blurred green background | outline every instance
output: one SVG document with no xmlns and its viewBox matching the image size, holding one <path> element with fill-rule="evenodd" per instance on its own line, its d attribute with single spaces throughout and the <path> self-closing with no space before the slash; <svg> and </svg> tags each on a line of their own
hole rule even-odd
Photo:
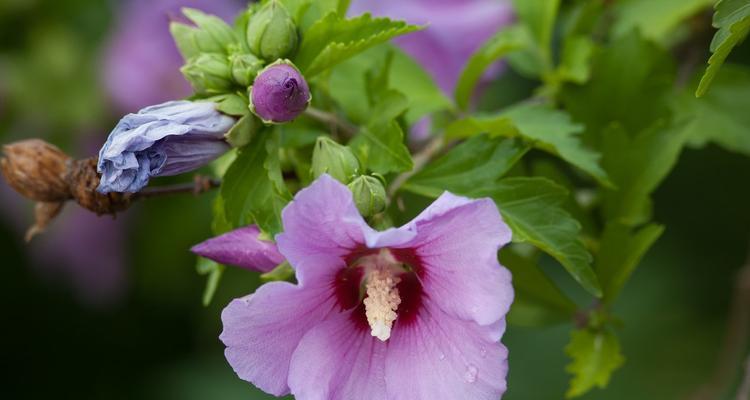
<svg viewBox="0 0 750 400">
<path fill-rule="evenodd" d="M 3 399 L 69 398 L 89 399 L 270 399 L 235 376 L 223 358 L 223 347 L 218 340 L 221 308 L 232 298 L 251 293 L 258 284 L 256 274 L 229 268 L 210 307 L 200 304 L 205 279 L 195 272 L 195 259 L 187 249 L 210 235 L 210 194 L 156 199 L 139 204 L 115 220 L 91 216 L 71 205 L 45 235 L 26 245 L 22 233 L 32 221 L 32 204 L 0 184 L 0 242 L 2 258 L 0 356 L 8 371 L 1 376 Z M 712 146 L 700 151 L 686 149 L 672 174 L 655 194 L 655 220 L 667 226 L 667 231 L 642 262 L 615 309 L 624 322 L 619 332 L 627 360 L 606 391 L 593 390 L 585 399 L 686 399 L 713 376 L 723 343 L 736 274 L 745 261 L 750 235 L 750 160 Z M 170 85 L 155 92 L 164 99 L 138 98 L 107 81 L 117 77 L 111 57 L 119 36 L 130 30 L 149 32 L 135 9 L 137 2 L 90 0 L 0 0 L 0 139 L 3 143 L 30 137 L 44 137 L 78 158 L 93 155 L 121 114 L 137 109 L 136 105 L 185 95 L 181 84 Z M 510 327 L 504 340 L 510 351 L 509 399 L 560 399 L 567 385 L 565 347 L 570 325 L 539 329 Z M 149 49 L 123 55 L 143 65 L 165 62 L 169 56 Z M 205 3 L 228 11 L 242 6 L 229 0 Z M 564 283 L 568 276 L 551 264 L 547 271 Z M 165 79 L 136 70 L 130 70 L 135 79 Z M 158 21 L 167 32 L 167 18 L 161 13 Z M 200 6 L 201 1 L 166 1 Z M 747 53 L 747 44 L 734 53 Z M 167 63 L 174 75 L 178 70 Z"/>
</svg>

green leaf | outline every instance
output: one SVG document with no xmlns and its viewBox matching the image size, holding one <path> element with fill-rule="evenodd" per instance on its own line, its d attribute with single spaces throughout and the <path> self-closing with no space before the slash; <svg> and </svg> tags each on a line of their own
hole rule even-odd
<svg viewBox="0 0 750 400">
<path fill-rule="evenodd" d="M 373 108 L 371 121 L 359 131 L 357 135 L 349 144 L 353 149 L 357 149 L 359 154 L 365 154 L 365 158 L 359 157 L 367 160 L 367 168 L 376 173 L 385 174 L 392 172 L 401 172 L 409 170 L 413 167 L 413 163 L 410 152 L 404 143 L 404 134 L 400 125 L 394 120 L 405 111 L 408 103 L 405 97 L 398 92 L 388 91 L 378 103 Z"/>
<path fill-rule="evenodd" d="M 272 152 L 277 148 L 276 140 L 278 135 L 271 135 L 271 129 L 264 129 L 257 133 L 250 144 L 239 150 L 237 158 L 229 168 L 224 176 L 221 188 L 221 193 L 224 203 L 224 208 L 227 220 L 234 228 L 246 225 L 253 222 L 257 224 L 263 232 L 273 235 L 281 231 L 280 213 L 286 202 L 287 194 L 282 190 L 280 179 L 281 173 L 278 167 L 278 151 Z"/>
<path fill-rule="evenodd" d="M 594 43 L 589 37 L 582 35 L 576 35 L 570 37 L 565 40 L 560 64 L 556 72 L 558 80 L 584 84 L 590 78 L 590 65 L 594 50 Z"/>
<path fill-rule="evenodd" d="M 202 299 L 203 306 L 209 306 L 217 289 L 225 268 L 225 266 L 208 259 L 200 257 L 198 256 L 196 268 L 197 272 L 201 275 L 208 275 Z"/>
<path fill-rule="evenodd" d="M 280 264 L 272 270 L 259 276 L 263 282 L 282 281 L 287 281 L 291 280 L 294 276 L 294 270 L 291 266 L 288 261 L 285 261 L 281 264 Z"/>
<path fill-rule="evenodd" d="M 611 32 L 614 37 L 620 37 L 624 36 L 637 28 L 646 38 L 660 42 L 670 39 L 674 30 L 679 27 L 688 18 L 713 4 L 715 0 L 620 0 L 614 4 L 614 8 L 616 17 L 612 26 Z"/>
<path fill-rule="evenodd" d="M 216 16 L 207 14 L 195 9 L 187 8 L 183 8 L 182 12 L 189 20 L 195 24 L 195 27 L 176 22 L 170 23 L 170 29 L 179 50 L 185 60 L 186 60 L 204 53 L 221 53 L 226 54 L 229 46 L 239 41 L 238 40 L 233 29 L 220 18 Z"/>
<path fill-rule="evenodd" d="M 712 81 L 718 72 L 731 50 L 745 38 L 750 30 L 750 0 L 719 0 L 714 7 L 716 9 L 713 20 L 713 26 L 718 29 L 710 45 L 710 49 L 713 54 L 708 61 L 708 66 L 702 78 L 696 91 L 696 97 L 703 96 L 707 91 Z"/>
<path fill-rule="evenodd" d="M 255 132 L 260 128 L 261 124 L 254 115 L 247 113 L 246 115 L 242 116 L 232 128 L 224 135 L 227 142 L 233 147 L 242 147 L 250 143 Z"/>
<path fill-rule="evenodd" d="M 228 115 L 241 117 L 249 113 L 249 107 L 247 98 L 237 94 L 222 94 L 208 98 L 207 100 L 217 103 L 217 110 Z"/>
<path fill-rule="evenodd" d="M 692 94 L 686 91 L 678 96 L 673 109 L 677 119 L 685 122 L 686 135 L 690 145 L 701 148 L 710 142 L 714 142 L 728 150 L 750 156 L 750 133 L 747 128 L 750 124 L 750 97 L 746 94 L 750 93 L 750 69 L 743 66 L 729 64 L 724 66 L 722 74 L 718 75 L 712 86 L 712 90 L 703 97 L 696 99 Z"/>
<path fill-rule="evenodd" d="M 632 227 L 650 220 L 650 195 L 674 166 L 685 142 L 686 130 L 679 127 L 667 128 L 664 123 L 658 123 L 632 137 L 622 127 L 613 126 L 604 133 L 602 150 L 603 154 L 602 164 L 617 188 L 605 191 L 605 215 L 608 220 L 616 220 Z"/>
<path fill-rule="evenodd" d="M 515 25 L 504 29 L 499 32 L 482 45 L 480 49 L 471 56 L 464 68 L 456 84 L 455 95 L 456 102 L 460 108 L 466 109 L 468 106 L 477 83 L 488 67 L 499 59 L 514 51 L 519 50 L 529 43 L 528 33 L 523 27 Z"/>
<path fill-rule="evenodd" d="M 345 19 L 335 13 L 330 13 L 318 21 L 305 33 L 295 62 L 308 79 L 317 74 L 371 47 L 389 40 L 394 37 L 421 29 L 420 27 L 408 24 L 402 21 L 393 21 L 387 18 L 372 18 L 369 13 L 352 19 Z"/>
<path fill-rule="evenodd" d="M 547 105 L 539 104 L 520 104 L 496 116 L 474 117 L 457 121 L 447 128 L 446 134 L 450 137 L 465 137 L 487 132 L 492 136 L 521 137 L 527 141 L 533 146 L 557 156 L 592 176 L 605 186 L 612 186 L 605 171 L 600 167 L 598 162 L 600 155 L 596 152 L 584 146 L 578 135 L 583 131 L 583 126 L 573 123 L 567 113 L 554 109 Z"/>
<path fill-rule="evenodd" d="M 529 147 L 511 139 L 491 139 L 484 135 L 480 135 L 472 138 L 455 147 L 441 157 L 429 163 L 420 171 L 409 179 L 401 188 L 429 197 L 437 197 L 445 191 L 462 194 L 469 193 L 479 187 L 494 183 L 502 176 L 528 151 Z"/>
<path fill-rule="evenodd" d="M 545 178 L 534 178 L 518 177 L 503 179 L 493 185 L 477 189 L 471 193 L 471 197 L 491 197 L 496 202 L 505 221 L 513 231 L 513 241 L 530 243 L 557 259 L 571 275 L 585 290 L 597 297 L 601 297 L 601 288 L 591 265 L 592 258 L 579 238 L 580 224 L 563 209 L 562 205 L 568 194 L 564 188 Z"/>
<path fill-rule="evenodd" d="M 513 276 L 513 284 L 515 292 L 515 298 L 508 317 L 508 322 L 514 325 L 532 327 L 542 326 L 569 321 L 576 311 L 576 304 L 563 294 L 559 289 L 542 271 L 535 260 L 523 257 L 510 248 L 501 252 L 500 259 L 501 263 L 509 269 Z"/>
<path fill-rule="evenodd" d="M 624 357 L 622 356 L 618 339 L 611 330 L 595 331 L 585 329 L 572 331 L 570 343 L 565 348 L 566 353 L 572 358 L 572 362 L 565 369 L 573 375 L 566 397 L 571 398 L 581 396 L 596 386 L 603 389 L 608 384 L 611 374 L 624 363 Z"/>
<path fill-rule="evenodd" d="M 518 15 L 520 22 L 528 32 L 529 42 L 521 51 L 510 54 L 510 63 L 517 70 L 526 76 L 537 77 L 544 75 L 552 70 L 552 36 L 559 7 L 560 0 L 514 0 L 514 9 Z"/>
<path fill-rule="evenodd" d="M 610 303 L 616 299 L 619 293 L 647 251 L 663 233 L 664 229 L 663 225 L 651 224 L 639 229 L 634 229 L 617 222 L 610 222 L 606 226 L 600 242 L 600 246 L 596 259 L 595 268 L 603 288 L 605 302 Z"/>
<path fill-rule="evenodd" d="M 597 140 L 603 130 L 613 122 L 617 121 L 629 131 L 636 132 L 646 128 L 669 113 L 668 100 L 671 95 L 675 77 L 675 71 L 672 57 L 657 45 L 643 39 L 636 31 L 612 42 L 606 47 L 594 53 L 589 81 L 584 85 L 569 84 L 564 86 L 559 96 L 565 108 L 577 122 L 582 122 L 587 128 L 586 137 Z"/>
</svg>

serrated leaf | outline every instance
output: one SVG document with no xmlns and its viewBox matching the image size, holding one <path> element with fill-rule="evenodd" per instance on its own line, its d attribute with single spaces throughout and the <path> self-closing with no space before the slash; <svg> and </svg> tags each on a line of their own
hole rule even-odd
<svg viewBox="0 0 750 400">
<path fill-rule="evenodd" d="M 715 6 L 715 12 L 713 20 L 713 24 L 718 30 L 714 36 L 710 46 L 712 54 L 708 61 L 708 66 L 702 78 L 696 91 L 696 96 L 699 97 L 705 94 L 714 78 L 732 49 L 744 39 L 750 31 L 750 0 L 719 0 Z"/>
<path fill-rule="evenodd" d="M 632 227 L 647 222 L 650 218 L 650 194 L 668 174 L 675 164 L 686 140 L 686 131 L 681 126 L 669 128 L 663 123 L 658 123 L 632 137 L 621 126 L 613 126 L 604 133 L 602 149 L 603 155 L 602 164 L 617 188 L 606 191 L 604 195 L 604 207 L 605 215 L 608 220 L 616 220 Z"/>
<path fill-rule="evenodd" d="M 642 258 L 648 250 L 662 234 L 665 228 L 661 225 L 651 224 L 638 229 L 634 229 L 615 221 L 607 224 L 602 235 L 599 250 L 596 257 L 595 269 L 602 285 L 604 294 L 604 301 L 608 303 L 614 301 Z"/>
<path fill-rule="evenodd" d="M 747 128 L 750 124 L 750 115 L 747 111 L 750 107 L 750 97 L 746 94 L 750 93 L 750 69 L 743 66 L 729 64 L 724 66 L 722 74 L 718 75 L 712 85 L 712 90 L 702 97 L 697 99 L 691 93 L 685 92 L 677 96 L 673 111 L 677 119 L 685 122 L 686 135 L 690 145 L 696 147 L 704 147 L 708 142 L 713 142 L 728 150 L 750 156 L 750 133 Z"/>
<path fill-rule="evenodd" d="M 428 164 L 420 171 L 409 179 L 401 188 L 406 190 L 429 197 L 437 197 L 445 191 L 461 194 L 470 192 L 481 186 L 493 183 L 506 173 L 527 151 L 529 147 L 514 139 L 490 139 L 485 134 L 471 138 L 452 149 L 444 155 Z"/>
<path fill-rule="evenodd" d="M 562 111 L 556 110 L 547 105 L 539 104 L 523 104 L 509 109 L 497 115 L 489 116 L 472 117 L 457 121 L 447 128 L 446 134 L 450 137 L 467 137 L 481 133 L 488 133 L 492 136 L 520 137 L 526 140 L 534 147 L 558 156 L 572 165 L 576 166 L 596 179 L 605 186 L 612 186 L 605 171 L 600 167 L 598 161 L 601 155 L 583 145 L 579 135 L 583 130 L 583 126 L 573 123 L 569 115 Z"/>
<path fill-rule="evenodd" d="M 263 232 L 273 235 L 281 231 L 280 211 L 285 204 L 284 194 L 280 193 L 277 174 L 281 174 L 274 169 L 278 164 L 278 153 L 268 153 L 268 149 L 275 146 L 268 144 L 269 140 L 273 140 L 270 129 L 264 129 L 257 133 L 250 144 L 239 150 L 237 157 L 224 176 L 221 189 L 221 193 L 224 203 L 224 209 L 227 220 L 235 228 L 244 226 L 250 223 L 256 223 Z"/>
<path fill-rule="evenodd" d="M 611 32 L 614 37 L 622 37 L 636 28 L 647 38 L 660 42 L 670 39 L 670 34 L 688 18 L 713 4 L 715 0 L 621 0 L 614 4 L 614 12 L 616 16 Z"/>
<path fill-rule="evenodd" d="M 393 21 L 387 18 L 374 18 L 369 14 L 350 19 L 344 19 L 336 13 L 330 13 L 310 27 L 304 36 L 298 53 L 295 62 L 308 79 L 317 74 L 373 46 L 387 41 L 394 37 L 421 29 L 420 27 L 408 24 L 402 21 Z"/>
<path fill-rule="evenodd" d="M 534 259 L 523 257 L 511 248 L 501 252 L 500 258 L 501 264 L 508 268 L 513 276 L 513 283 L 515 294 L 514 302 L 508 315 L 508 322 L 514 325 L 532 327 L 542 326 L 569 321 L 576 311 L 576 304 L 563 294 L 560 290 L 541 270 Z"/>
<path fill-rule="evenodd" d="M 480 49 L 471 56 L 462 71 L 457 82 L 454 96 L 458 106 L 463 109 L 467 108 L 477 83 L 488 67 L 501 58 L 514 51 L 524 48 L 529 42 L 528 34 L 524 27 L 515 25 L 504 29 L 499 32 L 482 45 Z"/>
<path fill-rule="evenodd" d="M 562 205 L 568 194 L 564 188 L 545 178 L 514 177 L 502 179 L 493 185 L 482 188 L 478 188 L 469 195 L 473 197 L 490 197 L 496 202 L 505 222 L 513 229 L 513 242 L 529 242 L 559 261 L 576 281 L 587 291 L 597 297 L 601 296 L 601 288 L 591 265 L 592 257 L 579 238 L 580 224 L 563 209 Z"/>
<path fill-rule="evenodd" d="M 604 388 L 608 384 L 611 374 L 624 363 L 624 357 L 622 356 L 618 339 L 611 330 L 593 331 L 585 329 L 573 331 L 571 335 L 571 340 L 564 350 L 572 358 L 572 362 L 565 369 L 573 375 L 566 397 L 571 398 L 581 396 L 595 387 Z"/>
<path fill-rule="evenodd" d="M 365 155 L 359 159 L 367 160 L 367 168 L 376 173 L 385 174 L 392 172 L 401 172 L 409 170 L 414 166 L 409 149 L 405 145 L 403 131 L 395 119 L 405 111 L 408 103 L 405 97 L 398 92 L 388 91 L 382 98 L 380 102 L 373 107 L 371 119 L 366 126 L 362 127 L 358 133 L 349 145 L 359 153 Z"/>
</svg>

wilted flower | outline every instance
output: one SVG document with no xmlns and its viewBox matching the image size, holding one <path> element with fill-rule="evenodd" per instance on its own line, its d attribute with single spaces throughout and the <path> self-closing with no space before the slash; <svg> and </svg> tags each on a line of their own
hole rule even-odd
<svg viewBox="0 0 750 400">
<path fill-rule="evenodd" d="M 297 399 L 392 399 L 401 400 L 454 399 L 498 399 L 506 390 L 507 350 L 499 341 L 505 330 L 505 317 L 513 298 L 510 273 L 498 263 L 497 252 L 512 236 L 491 199 L 474 200 L 445 193 L 406 226 L 379 232 L 369 227 L 358 212 L 349 189 L 326 174 L 300 192 L 282 212 L 284 231 L 276 237 L 279 251 L 295 269 L 297 284 L 273 282 L 260 287 L 254 294 L 232 301 L 222 313 L 224 329 L 220 337 L 227 347 L 226 358 L 240 377 L 275 395 L 294 394 Z"/>
<path fill-rule="evenodd" d="M 97 169 L 102 174 L 98 191 L 102 193 L 115 192 L 136 192 L 146 186 L 150 177 L 175 175 L 193 170 L 213 160 L 230 148 L 224 140 L 224 135 L 235 123 L 234 119 L 218 112 L 214 103 L 208 102 L 173 101 L 145 108 L 134 114 L 129 114 L 122 118 L 110 135 L 100 151 Z"/>
<path fill-rule="evenodd" d="M 279 123 L 291 121 L 306 109 L 311 99 L 310 91 L 307 83 L 299 71 L 288 60 L 280 60 L 263 69 L 256 78 L 251 90 L 251 110 L 266 123 Z"/>
<path fill-rule="evenodd" d="M 7 183 L 26 198 L 37 201 L 46 202 L 55 202 L 64 201 L 71 197 L 66 180 L 67 167 L 70 157 L 54 145 L 39 139 L 29 139 L 12 143 L 3 146 L 3 156 L 0 160 L 0 168 Z"/>
<path fill-rule="evenodd" d="M 433 77 L 446 94 L 451 95 L 461 71 L 471 55 L 475 51 L 499 29 L 513 20 L 514 14 L 508 0 L 412 0 L 408 1 L 398 0 L 353 0 L 351 7 L 351 14 L 356 15 L 369 11 L 376 15 L 405 20 L 413 24 L 429 24 L 426 29 L 397 38 L 393 41 L 406 52 L 417 60 Z"/>
</svg>

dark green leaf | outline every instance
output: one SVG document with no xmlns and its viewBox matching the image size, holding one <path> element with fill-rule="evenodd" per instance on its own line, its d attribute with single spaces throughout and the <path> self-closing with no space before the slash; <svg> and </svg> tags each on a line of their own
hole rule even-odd
<svg viewBox="0 0 750 400">
<path fill-rule="evenodd" d="M 592 258 L 579 238 L 580 224 L 563 209 L 562 205 L 568 194 L 564 188 L 545 178 L 519 178 L 506 178 L 489 187 L 476 189 L 470 196 L 475 197 L 489 196 L 495 200 L 506 222 L 512 229 L 514 242 L 529 242 L 558 260 L 581 286 L 594 296 L 601 297 L 601 288 L 591 265 Z"/>
<path fill-rule="evenodd" d="M 648 250 L 661 235 L 664 229 L 661 225 L 651 224 L 636 230 L 617 222 L 612 222 L 607 224 L 602 237 L 596 259 L 595 268 L 603 288 L 604 296 L 604 301 L 610 303 L 616 299 L 619 293 L 642 258 Z"/>
<path fill-rule="evenodd" d="M 482 45 L 480 49 L 471 56 L 463 70 L 456 85 L 455 94 L 455 98 L 458 106 L 465 110 L 468 106 L 477 83 L 488 67 L 499 59 L 512 52 L 520 49 L 529 43 L 528 33 L 523 27 L 517 26 L 511 26 L 499 32 L 494 36 Z"/>
<path fill-rule="evenodd" d="M 716 11 L 713 20 L 713 25 L 718 29 L 711 43 L 710 49 L 713 54 L 708 61 L 708 66 L 696 91 L 696 96 L 699 97 L 706 93 L 712 81 L 718 72 L 721 66 L 733 48 L 745 38 L 750 30 L 750 0 L 719 0 L 715 6 Z"/>
<path fill-rule="evenodd" d="M 474 137 L 452 149 L 441 157 L 433 161 L 407 181 L 402 187 L 406 190 L 429 197 L 437 197 L 445 191 L 461 194 L 469 193 L 479 187 L 494 183 L 502 176 L 526 153 L 529 147 L 511 139 L 491 139 L 484 135 Z"/>
<path fill-rule="evenodd" d="M 624 363 L 624 357 L 622 356 L 618 339 L 611 330 L 597 331 L 585 329 L 572 331 L 570 343 L 565 348 L 566 353 L 572 358 L 572 362 L 565 369 L 573 375 L 566 397 L 571 398 L 581 396 L 596 386 L 603 388 L 608 384 L 611 374 Z"/>
<path fill-rule="evenodd" d="M 528 32 L 525 36 L 529 38 L 528 43 L 523 49 L 510 55 L 510 62 L 513 67 L 523 74 L 532 77 L 541 77 L 552 70 L 552 36 L 559 7 L 560 0 L 514 0 L 514 8 L 524 29 Z"/>
<path fill-rule="evenodd" d="M 624 36 L 636 28 L 647 38 L 660 42 L 671 39 L 671 35 L 676 28 L 680 27 L 685 20 L 713 4 L 715 0 L 620 0 L 614 4 L 616 18 L 612 28 L 612 34 L 616 37 Z"/>
<path fill-rule="evenodd" d="M 565 40 L 560 64 L 556 72 L 556 77 L 561 81 L 567 81 L 582 84 L 588 81 L 590 76 L 591 60 L 594 50 L 594 43 L 589 37 L 582 35 L 570 36 Z"/>
<path fill-rule="evenodd" d="M 330 13 L 323 18 L 319 20 L 305 33 L 295 62 L 307 78 L 311 77 L 373 46 L 385 42 L 394 37 L 418 30 L 421 28 L 401 21 L 395 21 L 385 18 L 372 18 L 369 13 L 350 19 L 345 19 L 335 13 Z"/>
<path fill-rule="evenodd" d="M 535 260 L 520 256 L 517 252 L 511 249 L 507 249 L 502 252 L 500 257 L 501 263 L 511 271 L 513 276 L 513 285 L 515 292 L 515 298 L 508 317 L 508 322 L 515 325 L 533 327 L 559 323 L 571 320 L 576 310 L 576 305 L 558 289 L 555 285 L 541 270 Z"/>
</svg>

